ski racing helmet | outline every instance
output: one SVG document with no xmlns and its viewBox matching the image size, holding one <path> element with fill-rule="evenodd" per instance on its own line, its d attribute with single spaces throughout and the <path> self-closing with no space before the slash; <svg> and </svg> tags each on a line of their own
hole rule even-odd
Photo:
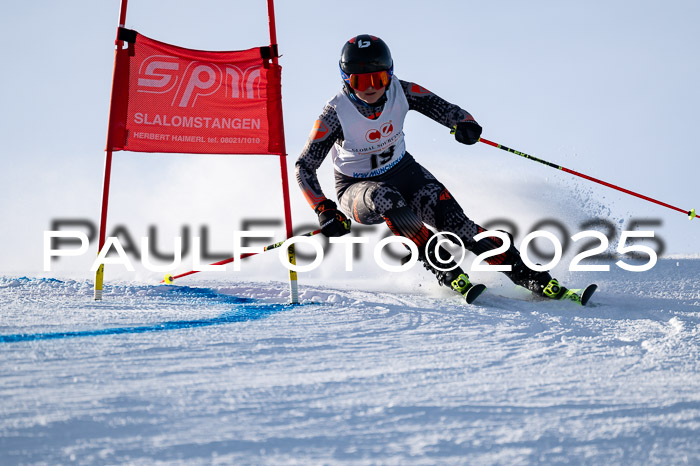
<svg viewBox="0 0 700 466">
<path fill-rule="evenodd" d="M 351 91 L 358 90 L 362 92 L 371 86 L 375 89 L 379 89 L 389 84 L 393 75 L 393 62 L 389 48 L 383 40 L 375 36 L 363 34 L 352 38 L 345 43 L 342 49 L 339 64 L 342 79 Z"/>
</svg>

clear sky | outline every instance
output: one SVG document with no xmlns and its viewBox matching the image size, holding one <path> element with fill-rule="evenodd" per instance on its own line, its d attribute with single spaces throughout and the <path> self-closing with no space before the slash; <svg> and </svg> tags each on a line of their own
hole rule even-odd
<svg viewBox="0 0 700 466">
<path fill-rule="evenodd" d="M 341 87 L 337 64 L 340 48 L 349 37 L 366 32 L 382 37 L 392 49 L 396 76 L 418 83 L 471 112 L 484 128 L 483 137 L 680 207 L 700 209 L 700 189 L 697 181 L 700 55 L 700 2 L 604 1 L 573 2 L 551 1 L 358 1 L 350 2 L 277 0 L 276 11 L 283 78 L 283 103 L 295 222 L 311 224 L 316 220 L 293 180 L 293 164 L 325 102 Z M 0 272 L 41 273 L 42 232 L 57 218 L 88 218 L 98 222 L 115 36 L 120 4 L 118 0 L 7 2 L 0 17 L 1 50 L 0 175 Z M 586 182 L 482 144 L 470 148 L 456 143 L 447 129 L 417 114 L 409 115 L 406 126 L 408 150 L 449 186 L 469 215 L 481 223 L 493 218 L 511 218 L 525 231 L 540 219 L 559 217 L 573 235 L 586 215 L 603 215 L 624 226 L 632 218 L 650 218 L 663 224 L 654 228 L 670 253 L 699 253 L 700 220 L 689 221 L 681 214 Z M 153 155 L 120 153 L 116 154 L 109 222 L 126 224 L 138 238 L 149 224 L 174 232 L 183 224 L 219 226 L 226 218 L 280 216 L 277 165 L 270 157 Z M 130 0 L 126 26 L 155 39 L 185 47 L 209 50 L 243 49 L 268 44 L 266 1 L 202 1 Z M 321 173 L 327 196 L 334 198 L 329 160 Z"/>
</svg>

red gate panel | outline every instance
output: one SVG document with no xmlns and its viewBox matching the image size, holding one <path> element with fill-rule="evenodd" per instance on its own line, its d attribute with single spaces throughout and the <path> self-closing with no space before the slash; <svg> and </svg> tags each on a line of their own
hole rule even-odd
<svg viewBox="0 0 700 466">
<path fill-rule="evenodd" d="M 111 111 L 111 125 L 108 136 L 107 149 L 142 152 L 236 154 L 281 154 L 283 146 L 280 80 L 280 67 L 271 62 L 270 46 L 238 51 L 216 52 L 187 49 L 160 42 L 121 27 L 119 34 L 129 47 L 117 51 Z"/>
</svg>

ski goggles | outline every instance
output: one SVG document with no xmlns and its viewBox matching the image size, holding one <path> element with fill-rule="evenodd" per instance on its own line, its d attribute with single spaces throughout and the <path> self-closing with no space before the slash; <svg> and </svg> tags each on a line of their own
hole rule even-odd
<svg viewBox="0 0 700 466">
<path fill-rule="evenodd" d="M 370 87 L 376 89 L 380 89 L 388 85 L 391 79 L 391 70 L 385 70 L 383 71 L 373 72 L 369 73 L 353 74 L 348 75 L 343 73 L 345 80 L 351 88 L 361 92 L 365 91 Z"/>
</svg>

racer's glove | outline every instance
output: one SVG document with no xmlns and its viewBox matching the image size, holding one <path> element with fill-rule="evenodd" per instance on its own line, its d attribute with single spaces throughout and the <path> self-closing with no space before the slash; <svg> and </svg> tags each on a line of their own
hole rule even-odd
<svg viewBox="0 0 700 466">
<path fill-rule="evenodd" d="M 327 237 L 337 237 L 342 236 L 350 232 L 351 221 L 338 209 L 336 203 L 329 199 L 326 199 L 317 205 L 315 209 L 319 219 L 319 223 L 321 227 L 321 232 Z"/>
<path fill-rule="evenodd" d="M 479 124 L 472 120 L 473 121 L 467 121 L 459 122 L 452 128 L 451 134 L 454 134 L 457 141 L 464 144 L 471 145 L 479 141 L 480 136 L 482 132 L 482 128 Z"/>
</svg>

